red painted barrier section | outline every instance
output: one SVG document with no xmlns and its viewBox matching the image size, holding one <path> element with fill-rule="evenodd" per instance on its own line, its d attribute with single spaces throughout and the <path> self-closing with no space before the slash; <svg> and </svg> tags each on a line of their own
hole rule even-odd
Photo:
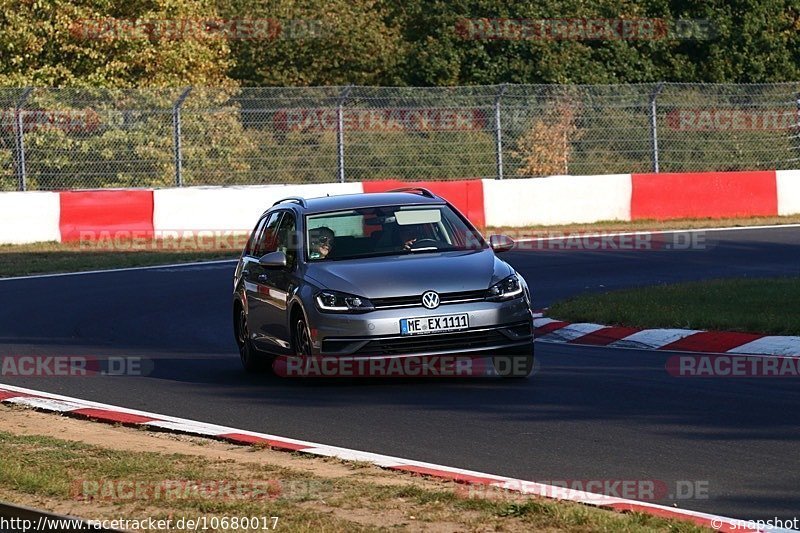
<svg viewBox="0 0 800 533">
<path fill-rule="evenodd" d="M 482 182 L 479 178 L 474 180 L 452 181 L 411 182 L 395 180 L 367 181 L 363 182 L 363 189 L 365 193 L 374 192 L 384 192 L 393 188 L 410 187 L 423 187 L 447 200 L 466 216 L 476 227 L 481 228 L 485 227 L 485 214 Z"/>
<path fill-rule="evenodd" d="M 725 218 L 759 216 L 774 216 L 778 215 L 776 171 L 745 171 L 741 172 L 729 172 L 632 174 L 631 220 L 652 219 L 660 220 L 686 218 Z"/>
<path fill-rule="evenodd" d="M 153 190 L 94 190 L 92 191 L 60 191 L 60 229 L 62 242 L 82 240 L 123 240 L 153 237 Z"/>
</svg>

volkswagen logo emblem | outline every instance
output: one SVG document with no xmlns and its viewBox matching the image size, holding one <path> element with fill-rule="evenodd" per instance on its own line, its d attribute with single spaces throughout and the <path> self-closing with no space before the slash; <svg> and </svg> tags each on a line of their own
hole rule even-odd
<svg viewBox="0 0 800 533">
<path fill-rule="evenodd" d="M 429 309 L 434 309 L 438 307 L 440 303 L 440 299 L 438 294 L 434 291 L 427 291 L 422 294 L 422 302 L 423 306 Z"/>
</svg>

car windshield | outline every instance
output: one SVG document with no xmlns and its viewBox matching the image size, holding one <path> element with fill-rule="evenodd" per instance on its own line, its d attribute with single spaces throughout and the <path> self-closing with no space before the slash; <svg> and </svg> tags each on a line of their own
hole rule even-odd
<svg viewBox="0 0 800 533">
<path fill-rule="evenodd" d="M 487 245 L 478 232 L 447 205 L 389 206 L 348 210 L 306 216 L 306 253 L 309 261 L 339 260 L 380 256 L 484 249 Z"/>
</svg>

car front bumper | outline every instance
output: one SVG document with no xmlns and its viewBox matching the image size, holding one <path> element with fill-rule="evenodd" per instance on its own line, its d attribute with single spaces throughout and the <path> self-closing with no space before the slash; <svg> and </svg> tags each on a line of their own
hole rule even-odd
<svg viewBox="0 0 800 533">
<path fill-rule="evenodd" d="M 324 313 L 314 309 L 308 315 L 314 354 L 319 355 L 367 357 L 395 357 L 429 355 L 457 354 L 481 356 L 518 351 L 522 354 L 531 350 L 533 326 L 530 308 L 524 297 L 498 302 L 486 301 L 442 305 L 436 309 L 430 310 L 420 306 L 377 310 L 360 314 L 344 314 Z M 413 335 L 401 335 L 400 319 L 458 314 L 468 314 L 469 328 L 448 332 Z"/>
</svg>

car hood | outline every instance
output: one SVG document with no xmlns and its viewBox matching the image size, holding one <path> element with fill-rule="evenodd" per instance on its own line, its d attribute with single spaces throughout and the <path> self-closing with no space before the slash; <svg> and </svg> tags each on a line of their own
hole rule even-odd
<svg viewBox="0 0 800 533">
<path fill-rule="evenodd" d="M 426 253 L 313 263 L 307 265 L 306 276 L 320 288 L 329 289 L 371 298 L 380 298 L 416 295 L 428 290 L 434 290 L 441 293 L 486 289 L 492 284 L 512 274 L 513 270 L 508 264 L 498 259 L 490 249 Z"/>
</svg>

